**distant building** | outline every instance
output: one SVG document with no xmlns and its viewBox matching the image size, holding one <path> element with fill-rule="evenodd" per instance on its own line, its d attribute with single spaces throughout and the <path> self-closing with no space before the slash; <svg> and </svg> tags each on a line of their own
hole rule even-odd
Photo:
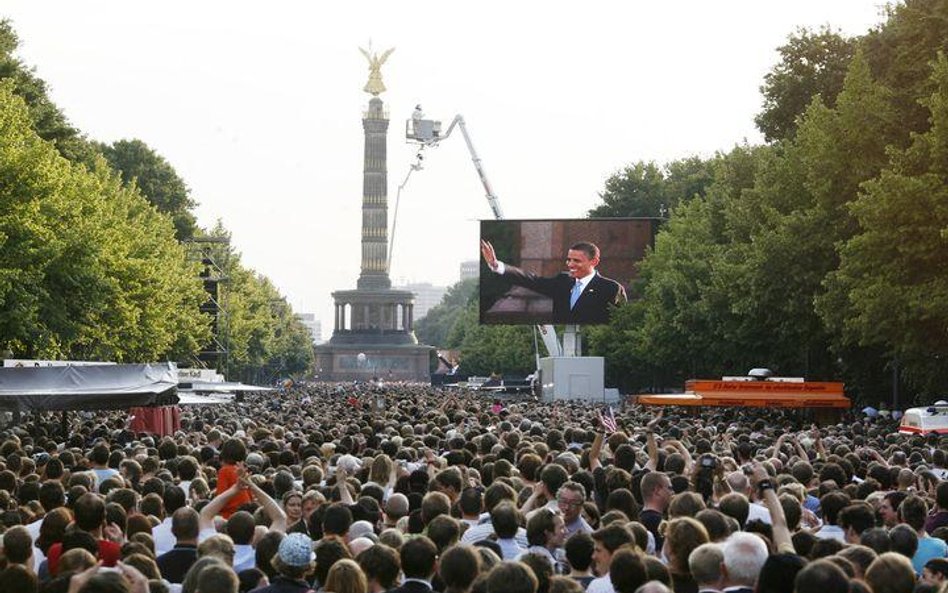
<svg viewBox="0 0 948 593">
<path fill-rule="evenodd" d="M 408 283 L 396 288 L 399 290 L 410 291 L 415 294 L 414 311 L 414 315 L 416 321 L 424 317 L 430 309 L 439 304 L 442 300 L 447 291 L 447 287 L 435 286 L 429 283 Z"/>
<path fill-rule="evenodd" d="M 465 261 L 460 264 L 460 280 L 462 281 L 470 279 L 475 279 L 479 277 L 480 264 L 480 260 L 468 260 L 470 261 Z"/>
<path fill-rule="evenodd" d="M 313 344 L 319 344 L 323 342 L 321 326 L 321 321 L 315 318 L 315 314 L 311 313 L 297 313 L 296 316 L 300 321 L 304 325 L 309 329 Z"/>
</svg>

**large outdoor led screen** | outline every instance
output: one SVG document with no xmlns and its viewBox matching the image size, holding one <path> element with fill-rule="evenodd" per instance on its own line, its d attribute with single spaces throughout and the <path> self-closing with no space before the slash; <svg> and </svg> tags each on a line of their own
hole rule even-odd
<svg viewBox="0 0 948 593">
<path fill-rule="evenodd" d="M 638 265 L 653 242 L 658 219 L 628 219 L 508 220 L 481 221 L 480 322 L 487 324 L 593 324 L 606 323 L 612 310 L 624 300 L 638 271 Z M 487 261 L 491 256 L 495 259 L 493 268 Z"/>
</svg>

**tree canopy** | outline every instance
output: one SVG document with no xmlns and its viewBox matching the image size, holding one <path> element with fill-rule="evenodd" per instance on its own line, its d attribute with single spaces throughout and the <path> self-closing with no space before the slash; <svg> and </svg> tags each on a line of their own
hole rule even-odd
<svg viewBox="0 0 948 593">
<path fill-rule="evenodd" d="M 189 189 L 170 163 L 141 140 L 123 140 L 110 144 L 91 142 L 76 129 L 48 96 L 46 83 L 15 55 L 19 41 L 9 22 L 0 21 L 0 247 L 0 345 L 18 357 L 115 361 L 119 362 L 171 360 L 190 365 L 211 340 L 211 319 L 199 310 L 208 297 L 198 276 L 200 267 L 187 241 L 204 232 L 197 226 Z M 313 359 L 312 345 L 307 329 L 297 320 L 288 303 L 267 278 L 242 266 L 239 257 L 227 247 L 225 297 L 228 302 L 219 338 L 232 353 L 222 370 L 236 377 L 261 380 L 308 371 Z M 219 225 L 212 233 L 227 235 Z"/>
<path fill-rule="evenodd" d="M 68 161 L 49 143 L 35 133 L 26 103 L 14 94 L 12 81 L 0 82 L 0 237 L 0 334 L 13 354 L 24 357 L 112 360 L 121 362 L 173 359 L 189 354 L 208 338 L 207 321 L 198 309 L 205 296 L 195 270 L 187 261 L 185 249 L 175 240 L 170 222 L 132 188 L 126 187 L 100 157 L 89 171 L 85 166 Z"/>
<path fill-rule="evenodd" d="M 631 390 L 677 387 L 688 377 L 742 374 L 752 367 L 767 366 L 782 374 L 848 382 L 852 394 L 875 404 L 893 389 L 889 370 L 899 368 L 903 387 L 922 400 L 943 392 L 948 334 L 946 269 L 948 258 L 948 197 L 945 193 L 948 122 L 948 70 L 944 56 L 948 7 L 944 2 L 911 1 L 890 8 L 886 23 L 862 37 L 847 40 L 825 29 L 815 33 L 799 30 L 781 51 L 781 61 L 764 81 L 765 111 L 756 119 L 771 143 L 760 147 L 741 146 L 708 161 L 709 179 L 702 192 L 675 207 L 642 265 L 635 299 L 614 316 L 610 325 L 589 331 L 590 351 L 606 356 L 610 378 Z M 591 213 L 606 212 L 613 204 L 646 202 L 671 190 L 660 166 L 631 166 L 636 184 L 607 183 L 602 205 Z"/>
<path fill-rule="evenodd" d="M 120 172 L 123 182 L 127 184 L 134 183 L 145 197 L 162 212 L 170 216 L 174 222 L 176 235 L 179 240 L 187 240 L 194 236 L 196 228 L 196 220 L 191 211 L 197 204 L 190 198 L 190 191 L 171 165 L 162 157 L 140 140 L 122 140 L 109 145 L 100 146 L 101 152 L 113 169 Z"/>
</svg>

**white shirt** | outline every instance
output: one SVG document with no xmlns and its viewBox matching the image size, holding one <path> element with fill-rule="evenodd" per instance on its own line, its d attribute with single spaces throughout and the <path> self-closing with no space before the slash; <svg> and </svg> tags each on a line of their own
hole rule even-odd
<svg viewBox="0 0 948 593">
<path fill-rule="evenodd" d="M 819 539 L 835 539 L 845 544 L 846 542 L 844 529 L 836 525 L 825 524 L 813 535 Z"/>
<path fill-rule="evenodd" d="M 750 503 L 747 521 L 755 520 L 759 520 L 769 525 L 772 525 L 772 520 L 770 512 L 767 508 L 760 504 L 756 503 Z"/>
<path fill-rule="evenodd" d="M 514 537 L 509 539 L 498 539 L 496 542 L 501 548 L 503 556 L 502 560 L 515 560 L 518 556 L 524 552 L 526 548 L 520 545 Z"/>
<path fill-rule="evenodd" d="M 120 476 L 119 471 L 108 467 L 106 468 L 93 468 L 92 471 L 96 478 L 95 491 L 98 492 L 101 485 L 104 481 L 114 476 Z"/>
<path fill-rule="evenodd" d="M 34 546 L 32 555 L 33 561 L 33 572 L 38 574 L 40 566 L 47 559 L 43 553 L 39 548 Z"/>
<path fill-rule="evenodd" d="M 586 589 L 587 593 L 616 593 L 609 575 L 605 575 L 591 581 L 589 585 Z"/>
<path fill-rule="evenodd" d="M 568 538 L 577 533 L 591 533 L 594 531 L 591 527 L 580 514 L 575 521 L 565 526 L 566 532 L 566 537 Z"/>
<path fill-rule="evenodd" d="M 176 539 L 171 530 L 172 518 L 167 516 L 160 524 L 152 529 L 152 535 L 155 546 L 156 557 L 172 549 L 176 543 Z"/>
<path fill-rule="evenodd" d="M 36 521 L 32 522 L 25 526 L 30 535 L 33 542 L 35 543 L 38 538 L 40 534 L 41 527 L 44 519 L 41 519 Z"/>
<path fill-rule="evenodd" d="M 462 536 L 461 543 L 468 544 L 473 544 L 479 541 L 489 538 L 494 532 L 492 524 L 488 521 L 467 529 Z M 526 535 L 526 530 L 523 528 L 519 528 L 514 538 L 523 549 L 529 546 Z"/>
<path fill-rule="evenodd" d="M 252 545 L 239 545 L 235 544 L 234 547 L 235 552 L 233 564 L 234 571 L 238 573 L 243 570 L 255 567 L 255 552 Z"/>
<path fill-rule="evenodd" d="M 595 268 L 591 273 L 581 278 L 576 279 L 576 282 L 581 285 L 581 289 L 580 294 L 582 293 L 591 281 L 596 275 Z"/>
</svg>

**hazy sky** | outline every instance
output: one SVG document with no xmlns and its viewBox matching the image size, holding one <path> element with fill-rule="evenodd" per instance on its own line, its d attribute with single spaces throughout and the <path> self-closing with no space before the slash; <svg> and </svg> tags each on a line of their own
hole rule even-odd
<svg viewBox="0 0 948 593">
<path fill-rule="evenodd" d="M 860 0 L 597 2 L 314 2 L 1 0 L 0 18 L 10 18 L 21 39 L 20 55 L 49 84 L 52 96 L 74 125 L 98 141 L 140 138 L 170 161 L 190 187 L 202 226 L 222 220 L 245 264 L 270 277 L 298 312 L 316 312 L 327 338 L 332 331 L 332 290 L 354 288 L 359 273 L 363 142 L 361 115 L 370 96 L 362 92 L 368 68 L 357 47 L 397 48 L 382 70 L 388 91 L 381 96 L 390 111 L 388 154 L 390 220 L 397 188 L 413 160 L 415 148 L 404 141 L 404 123 L 419 102 L 428 116 L 447 122 L 462 113 L 507 218 L 582 218 L 596 204 L 605 179 L 625 165 L 642 159 L 662 162 L 693 155 L 707 156 L 745 141 L 761 142 L 752 120 L 761 107 L 760 84 L 777 59 L 776 50 L 797 27 L 831 26 L 854 36 L 881 22 L 880 2 Z M 392 268 L 393 280 L 449 285 L 458 280 L 460 261 L 477 258 L 477 221 L 492 215 L 460 134 L 427 153 L 424 170 L 414 174 L 402 194 Z"/>
</svg>

